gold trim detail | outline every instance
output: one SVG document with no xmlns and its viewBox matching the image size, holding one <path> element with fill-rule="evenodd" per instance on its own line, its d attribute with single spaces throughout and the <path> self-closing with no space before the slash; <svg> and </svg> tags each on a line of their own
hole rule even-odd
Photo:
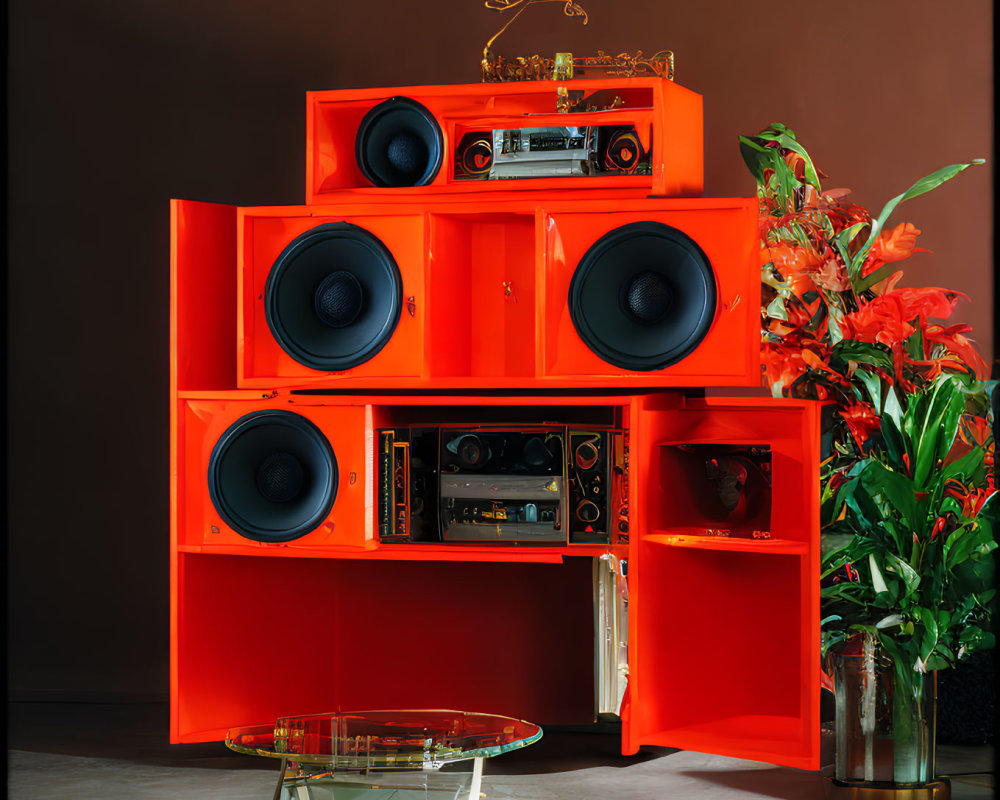
<svg viewBox="0 0 1000 800">
<path fill-rule="evenodd" d="M 563 13 L 570 17 L 581 17 L 584 25 L 590 20 L 583 6 L 572 0 L 483 0 L 487 9 L 501 13 L 517 9 L 516 13 L 489 39 L 484 47 L 481 65 L 484 82 L 499 82 L 537 80 L 568 80 L 574 78 L 620 77 L 662 77 L 674 80 L 674 53 L 669 50 L 662 50 L 646 58 L 640 50 L 633 54 L 625 52 L 612 56 L 598 49 L 597 56 L 576 57 L 566 52 L 556 53 L 554 59 L 536 55 L 507 58 L 492 52 L 492 45 L 528 7 L 538 3 L 563 2 Z"/>
</svg>

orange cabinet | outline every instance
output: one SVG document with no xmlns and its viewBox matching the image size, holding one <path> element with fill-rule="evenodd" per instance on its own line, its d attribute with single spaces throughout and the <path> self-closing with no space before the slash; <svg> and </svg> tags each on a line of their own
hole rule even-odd
<svg viewBox="0 0 1000 800">
<path fill-rule="evenodd" d="M 599 711 L 620 715 L 624 754 L 649 744 L 689 749 L 818 769 L 819 410 L 809 402 L 697 397 L 705 387 L 756 386 L 760 378 L 756 198 L 692 198 L 701 188 L 701 97 L 664 79 L 629 79 L 574 82 L 560 95 L 555 83 L 318 92 L 309 94 L 306 206 L 248 208 L 175 200 L 171 206 L 171 725 L 171 742 L 221 740 L 227 728 L 292 715 L 377 708 L 452 708 L 524 718 L 543 725 L 592 723 Z M 484 160 L 548 146 L 544 126 L 569 126 L 554 105 L 579 90 L 598 106 L 574 101 L 608 163 L 562 177 L 483 178 Z M 369 132 L 372 120 L 390 114 L 415 123 L 408 146 L 427 149 L 426 170 L 392 186 L 399 164 L 378 154 L 389 134 Z M 408 98 L 387 105 L 387 91 Z"/>
</svg>

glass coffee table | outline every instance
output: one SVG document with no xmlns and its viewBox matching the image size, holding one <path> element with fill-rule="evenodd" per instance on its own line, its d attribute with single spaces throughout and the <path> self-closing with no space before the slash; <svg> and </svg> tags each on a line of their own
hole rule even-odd
<svg viewBox="0 0 1000 800">
<path fill-rule="evenodd" d="M 503 716 L 448 710 L 385 710 L 358 712 L 343 712 L 279 718 L 275 723 L 232 728 L 227 732 L 226 745 L 236 752 L 280 759 L 280 774 L 273 800 L 414 800 L 426 798 L 437 800 L 478 800 L 482 782 L 483 759 L 530 745 L 542 737 L 542 729 L 536 724 Z M 473 768 L 469 769 L 453 766 L 470 760 Z"/>
</svg>

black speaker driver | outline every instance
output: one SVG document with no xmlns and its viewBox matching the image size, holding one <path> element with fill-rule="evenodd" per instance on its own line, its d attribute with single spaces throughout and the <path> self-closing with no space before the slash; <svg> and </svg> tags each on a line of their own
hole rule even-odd
<svg viewBox="0 0 1000 800">
<path fill-rule="evenodd" d="M 628 174 L 635 172 L 643 155 L 642 148 L 634 128 L 630 126 L 626 128 L 617 129 L 609 136 L 604 148 L 604 167 L 609 170 L 622 172 Z"/>
<path fill-rule="evenodd" d="M 208 484 L 210 498 L 217 511 L 236 532 L 252 540 L 264 542 L 283 542 L 298 538 L 315 529 L 328 515 L 335 499 L 338 486 L 338 468 L 334 453 L 327 439 L 313 423 L 300 415 L 287 411 L 274 410 L 255 412 L 245 415 L 228 428 L 215 445 L 209 461 Z"/>
<path fill-rule="evenodd" d="M 396 187 L 426 185 L 434 179 L 441 165 L 443 149 L 443 139 L 439 125 L 433 116 L 424 106 L 409 98 L 395 97 L 386 100 L 370 109 L 360 123 L 356 139 L 356 158 L 361 172 L 374 185 L 382 187 Z"/>
<path fill-rule="evenodd" d="M 272 266 L 265 288 L 265 316 L 272 334 L 284 351 L 301 364 L 317 370 L 346 370 L 363 363 L 378 353 L 391 337 L 401 314 L 402 281 L 398 268 L 391 254 L 381 241 L 367 231 L 348 223 L 328 223 L 309 230 L 288 245 Z"/>
<path fill-rule="evenodd" d="M 717 299 L 715 276 L 707 257 L 696 243 L 682 232 L 661 223 L 648 221 L 626 225 L 611 231 L 596 242 L 583 257 L 574 272 L 569 291 L 570 316 L 580 337 L 595 354 L 615 366 L 632 371 L 650 371 L 664 368 L 681 360 L 692 353 L 708 332 L 715 314 Z"/>
<path fill-rule="evenodd" d="M 460 173 L 472 178 L 482 179 L 488 177 L 493 161 L 493 154 L 492 131 L 470 132 L 465 134 L 459 144 L 457 155 L 457 160 Z"/>
</svg>

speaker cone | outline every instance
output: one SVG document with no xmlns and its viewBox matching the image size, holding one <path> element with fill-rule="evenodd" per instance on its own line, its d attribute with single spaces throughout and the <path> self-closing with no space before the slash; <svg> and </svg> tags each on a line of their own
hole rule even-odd
<svg viewBox="0 0 1000 800">
<path fill-rule="evenodd" d="M 665 368 L 689 355 L 707 334 L 716 310 L 716 288 L 713 270 L 707 258 L 695 242 L 679 230 L 654 222 L 638 222 L 615 229 L 598 240 L 581 259 L 570 284 L 569 301 L 570 315 L 577 332 L 592 351 L 607 362 L 626 370 L 645 371 Z"/>
<path fill-rule="evenodd" d="M 641 145 L 634 128 L 630 127 L 613 129 L 603 146 L 604 162 L 604 168 L 609 171 L 631 174 L 637 170 L 643 154 Z"/>
<path fill-rule="evenodd" d="M 280 255 L 271 269 L 265 289 L 265 316 L 275 340 L 296 361 L 314 369 L 341 370 L 352 368 L 372 358 L 391 337 L 399 318 L 401 309 L 401 276 L 392 255 L 378 239 L 362 229 L 347 223 L 329 223 L 308 231 L 293 241 Z"/>
<path fill-rule="evenodd" d="M 470 132 L 465 134 L 459 144 L 456 159 L 456 173 L 470 178 L 483 179 L 488 177 L 493 161 L 492 131 Z"/>
<path fill-rule="evenodd" d="M 217 511 L 232 528 L 245 537 L 262 542 L 280 542 L 295 539 L 315 529 L 329 514 L 337 492 L 338 472 L 336 459 L 328 440 L 312 422 L 297 414 L 286 411 L 262 411 L 246 415 L 230 426 L 215 445 L 209 462 L 208 477 L 209 495 Z"/>
<path fill-rule="evenodd" d="M 358 130 L 356 141 L 356 155 L 358 164 L 364 176 L 376 186 L 389 187 L 424 185 L 431 182 L 439 170 L 442 158 L 443 142 L 440 128 L 433 116 L 425 107 L 408 98 L 394 97 L 376 105 L 363 118 Z"/>
</svg>

